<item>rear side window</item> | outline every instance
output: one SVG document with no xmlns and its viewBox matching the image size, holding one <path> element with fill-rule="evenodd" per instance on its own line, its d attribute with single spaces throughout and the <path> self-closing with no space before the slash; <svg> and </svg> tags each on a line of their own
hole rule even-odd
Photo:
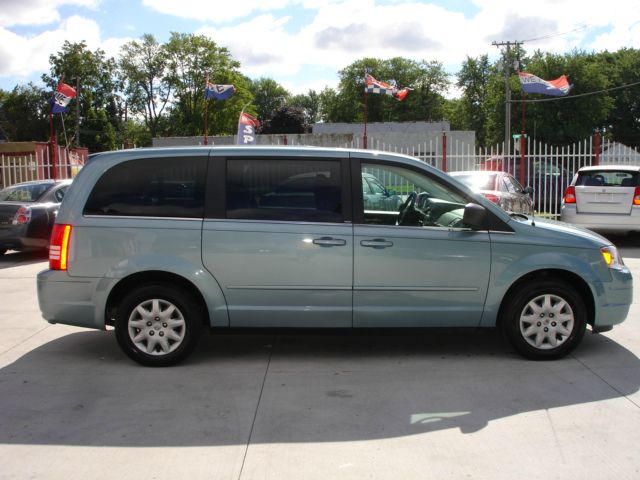
<svg viewBox="0 0 640 480">
<path fill-rule="evenodd" d="M 602 170 L 600 171 L 589 171 L 579 172 L 576 186 L 595 186 L 618 187 L 634 187 L 638 186 L 638 172 Z"/>
<path fill-rule="evenodd" d="M 0 191 L 0 201 L 9 201 L 32 202 L 37 201 L 52 185 L 52 183 L 43 183 L 41 184 L 32 184 L 20 185 L 9 187 Z"/>
<path fill-rule="evenodd" d="M 226 217 L 232 219 L 244 219 L 321 222 L 342 222 L 343 218 L 340 167 L 339 160 L 311 160 L 229 159 L 227 165 L 226 200 Z"/>
<path fill-rule="evenodd" d="M 130 216 L 151 217 L 202 218 L 204 211 L 204 185 L 206 170 L 206 157 L 157 158 L 133 160 L 121 163 L 106 171 L 93 188 L 84 209 L 84 215 Z"/>
</svg>

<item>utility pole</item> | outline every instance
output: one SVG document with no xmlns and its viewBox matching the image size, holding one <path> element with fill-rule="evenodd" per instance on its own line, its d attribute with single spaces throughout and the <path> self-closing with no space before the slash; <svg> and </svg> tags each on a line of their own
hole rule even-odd
<svg viewBox="0 0 640 480">
<path fill-rule="evenodd" d="M 498 47 L 506 47 L 506 51 L 504 54 L 504 59 L 503 63 L 505 80 L 505 150 L 504 154 L 506 155 L 510 152 L 511 130 L 511 93 L 509 80 L 511 72 L 511 48 L 512 46 L 516 47 L 522 45 L 523 41 L 514 41 L 498 42 L 494 41 L 491 45 Z"/>
</svg>

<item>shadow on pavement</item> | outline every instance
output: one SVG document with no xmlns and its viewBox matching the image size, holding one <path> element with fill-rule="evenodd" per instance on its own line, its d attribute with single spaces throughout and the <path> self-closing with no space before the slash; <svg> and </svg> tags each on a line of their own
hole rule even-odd
<svg viewBox="0 0 640 480">
<path fill-rule="evenodd" d="M 33 250 L 31 251 L 9 251 L 3 255 L 0 255 L 0 269 L 8 268 L 20 265 L 28 265 L 48 261 L 48 250 Z"/>
<path fill-rule="evenodd" d="M 631 233 L 626 235 L 607 235 L 606 238 L 608 239 L 621 250 L 623 258 L 627 257 L 632 258 L 640 258 L 640 235 L 636 233 Z"/>
<path fill-rule="evenodd" d="M 397 333 L 379 332 L 341 335 L 267 334 L 221 334 L 205 337 L 189 361 L 177 367 L 161 369 L 143 368 L 129 361 L 117 348 L 113 332 L 90 331 L 70 334 L 36 348 L 0 371 L 0 444 L 120 446 L 210 446 L 252 443 L 325 442 L 389 438 L 454 428 L 466 433 L 482 430 L 491 421 L 523 413 L 623 397 L 637 392 L 640 384 L 640 362 L 635 355 L 604 335 L 588 335 L 574 356 L 555 362 L 530 362 L 519 357 L 493 332 L 466 330 L 433 330 L 426 332 Z"/>
</svg>

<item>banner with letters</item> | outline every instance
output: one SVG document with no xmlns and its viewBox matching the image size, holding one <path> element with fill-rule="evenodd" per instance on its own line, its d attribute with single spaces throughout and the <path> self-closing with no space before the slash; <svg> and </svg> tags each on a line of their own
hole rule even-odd
<svg viewBox="0 0 640 480">
<path fill-rule="evenodd" d="M 256 145 L 256 130 L 260 125 L 260 121 L 256 118 L 246 113 L 242 112 L 239 119 L 238 126 L 238 138 L 237 143 L 240 145 Z"/>
<path fill-rule="evenodd" d="M 554 80 L 544 80 L 532 74 L 524 72 L 518 72 L 521 87 L 525 93 L 534 93 L 555 96 L 564 96 L 568 94 L 573 85 L 570 85 L 567 77 L 563 75 Z"/>
</svg>

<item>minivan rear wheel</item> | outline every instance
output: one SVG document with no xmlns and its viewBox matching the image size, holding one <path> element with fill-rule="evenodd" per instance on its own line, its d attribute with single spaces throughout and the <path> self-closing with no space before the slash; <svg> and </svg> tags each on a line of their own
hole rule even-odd
<svg viewBox="0 0 640 480">
<path fill-rule="evenodd" d="M 188 356 L 196 346 L 201 324 L 198 304 L 188 292 L 181 288 L 162 284 L 146 286 L 136 289 L 124 297 L 117 311 L 115 322 L 116 338 L 123 351 L 131 358 L 141 364 L 149 366 L 169 366 L 178 363 Z"/>
<path fill-rule="evenodd" d="M 536 360 L 549 360 L 561 358 L 569 353 L 579 344 L 585 333 L 587 310 L 584 302 L 576 290 L 566 283 L 555 280 L 538 280 L 523 286 L 511 296 L 503 312 L 502 323 L 509 340 L 519 353 L 528 358 Z"/>
</svg>

